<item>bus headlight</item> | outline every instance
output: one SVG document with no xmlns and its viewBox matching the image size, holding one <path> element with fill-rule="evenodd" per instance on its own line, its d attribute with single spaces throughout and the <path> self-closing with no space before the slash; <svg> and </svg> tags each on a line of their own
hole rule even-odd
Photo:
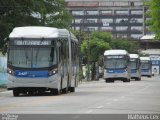
<svg viewBox="0 0 160 120">
<path fill-rule="evenodd" d="M 50 71 L 49 72 L 49 76 L 56 74 L 58 71 L 57 67 L 56 69 L 54 69 Z"/>
<path fill-rule="evenodd" d="M 12 75 L 15 75 L 15 72 L 11 69 L 8 68 L 7 70 L 7 74 L 8 73 Z"/>
</svg>

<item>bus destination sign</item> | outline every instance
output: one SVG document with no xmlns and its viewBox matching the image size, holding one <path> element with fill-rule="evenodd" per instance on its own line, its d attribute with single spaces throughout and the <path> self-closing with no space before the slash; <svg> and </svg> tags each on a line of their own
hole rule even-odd
<svg viewBox="0 0 160 120">
<path fill-rule="evenodd" d="M 45 41 L 47 40 L 43 41 L 33 40 L 35 41 L 31 40 L 15 40 L 14 43 L 14 45 L 51 45 L 51 41 Z"/>
</svg>

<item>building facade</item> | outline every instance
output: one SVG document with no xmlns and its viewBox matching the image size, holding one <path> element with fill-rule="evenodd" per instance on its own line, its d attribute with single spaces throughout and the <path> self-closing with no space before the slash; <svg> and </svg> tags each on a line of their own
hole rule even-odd
<svg viewBox="0 0 160 120">
<path fill-rule="evenodd" d="M 143 5 L 143 4 L 142 0 L 65 0 L 67 8 L 73 16 L 74 20 L 73 18 L 71 26 L 74 30 L 89 31 L 89 32 L 96 31 L 102 31 L 111 32 L 113 36 L 119 38 L 119 37 L 124 38 L 133 38 L 138 39 L 149 32 L 148 30 L 148 26 L 146 26 L 145 21 L 146 20 L 150 18 L 145 15 L 145 13 L 148 9 L 148 7 Z"/>
</svg>

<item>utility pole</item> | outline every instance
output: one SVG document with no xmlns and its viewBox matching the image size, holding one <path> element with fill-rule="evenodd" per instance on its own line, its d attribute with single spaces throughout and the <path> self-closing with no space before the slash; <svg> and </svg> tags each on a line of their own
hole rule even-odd
<svg viewBox="0 0 160 120">
<path fill-rule="evenodd" d="M 87 30 L 88 35 L 87 48 L 87 81 L 91 80 L 90 79 L 90 64 L 89 59 L 90 51 L 89 38 L 90 40 L 89 32 L 89 28 L 87 29 L 88 31 Z"/>
</svg>

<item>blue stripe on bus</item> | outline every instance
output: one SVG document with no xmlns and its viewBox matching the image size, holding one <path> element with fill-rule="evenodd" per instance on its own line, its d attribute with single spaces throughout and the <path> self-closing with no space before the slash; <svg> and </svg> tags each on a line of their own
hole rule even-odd
<svg viewBox="0 0 160 120">
<path fill-rule="evenodd" d="M 131 73 L 136 73 L 138 71 L 135 69 L 131 69 Z"/>
<path fill-rule="evenodd" d="M 127 71 L 123 69 L 120 69 L 116 70 L 110 69 L 106 71 L 109 73 L 114 73 L 112 74 L 119 73 L 123 73 Z"/>
<path fill-rule="evenodd" d="M 149 70 L 147 69 L 141 69 L 141 72 L 149 72 Z"/>
<path fill-rule="evenodd" d="M 30 78 L 43 77 L 48 77 L 48 71 L 47 70 L 39 71 L 28 71 L 20 70 L 16 70 L 15 73 L 16 78 L 17 77 Z"/>
</svg>

